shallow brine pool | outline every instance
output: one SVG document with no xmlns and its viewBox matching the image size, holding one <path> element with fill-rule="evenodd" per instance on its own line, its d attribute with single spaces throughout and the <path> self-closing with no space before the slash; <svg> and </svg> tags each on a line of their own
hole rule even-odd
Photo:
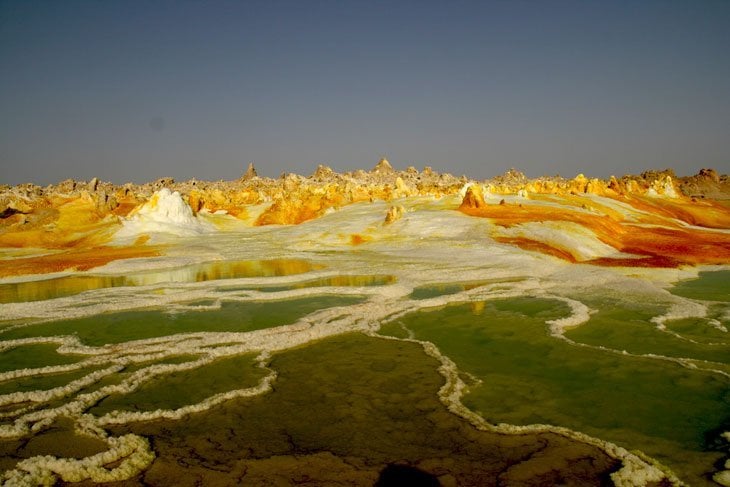
<svg viewBox="0 0 730 487">
<path fill-rule="evenodd" d="M 129 484 L 299 483 L 372 485 L 387 478 L 416 479 L 447 485 L 627 485 L 660 482 L 712 485 L 728 455 L 730 359 L 730 276 L 726 269 L 641 272 L 573 264 L 487 240 L 483 229 L 488 223 L 449 212 L 424 210 L 404 218 L 398 231 L 373 230 L 375 221 L 332 214 L 310 224 L 235 235 L 190 237 L 184 244 L 214 248 L 223 262 L 250 262 L 226 269 L 202 262 L 151 272 L 116 264 L 113 277 L 78 273 L 56 282 L 5 282 L 0 313 L 0 464 L 4 481 L 39 483 L 124 480 Z M 352 247 L 349 231 L 375 235 L 368 243 Z M 255 254 L 268 257 L 250 265 Z"/>
</svg>

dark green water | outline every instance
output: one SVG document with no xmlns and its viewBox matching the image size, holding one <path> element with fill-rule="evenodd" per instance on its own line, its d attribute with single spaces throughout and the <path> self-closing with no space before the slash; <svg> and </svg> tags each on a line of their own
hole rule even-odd
<svg viewBox="0 0 730 487">
<path fill-rule="evenodd" d="M 245 354 L 237 356 L 220 359 L 209 364 L 190 370 L 174 372 L 151 380 L 132 393 L 121 395 L 111 395 L 90 410 L 91 414 L 102 415 L 113 410 L 144 411 L 153 411 L 157 409 L 176 409 L 186 405 L 195 404 L 218 393 L 255 386 L 267 371 L 258 367 L 253 354 Z"/>
<path fill-rule="evenodd" d="M 318 296 L 284 301 L 258 302 L 224 302 L 219 310 L 191 311 L 176 313 L 167 313 L 162 310 L 149 310 L 102 314 L 90 317 L 45 323 L 12 330 L 0 335 L 4 339 L 64 335 L 74 335 L 79 337 L 83 343 L 95 346 L 185 333 L 204 332 L 243 332 L 289 324 L 312 312 L 329 307 L 350 305 L 362 301 L 359 297 Z"/>
<path fill-rule="evenodd" d="M 666 321 L 667 332 L 658 329 L 650 320 L 668 310 L 658 303 L 618 302 L 602 296 L 578 298 L 595 311 L 587 323 L 564 332 L 569 341 L 550 336 L 545 322 L 570 315 L 570 307 L 559 301 L 526 297 L 456 305 L 416 312 L 381 326 L 381 334 L 402 338 L 409 336 L 432 342 L 456 364 L 470 387 L 462 402 L 492 423 L 560 425 L 643 452 L 665 464 L 690 485 L 708 485 L 727 445 L 718 435 L 730 426 L 730 381 L 723 374 L 680 366 L 671 359 L 690 359 L 695 366 L 730 372 L 727 308 L 730 273 L 717 271 L 680 283 L 670 291 L 677 295 L 709 301 L 708 317 Z M 523 485 L 520 479 L 543 479 L 545 485 L 600 485 L 615 466 L 596 451 L 564 439 L 520 437 L 483 436 L 439 404 L 436 393 L 444 380 L 437 372 L 438 363 L 416 344 L 349 334 L 313 342 L 273 356 L 270 365 L 280 374 L 270 393 L 256 398 L 238 399 L 176 422 L 158 421 L 117 428 L 149 436 L 160 460 L 130 484 L 159 483 L 173 478 L 181 485 L 232 483 L 248 474 L 250 479 L 293 478 L 306 470 L 308 478 L 347 484 L 365 479 L 370 486 L 389 462 L 405 462 L 432 473 L 447 485 L 494 485 L 501 471 L 510 471 L 508 485 Z M 87 345 L 121 344 L 111 355 L 134 353 L 124 342 L 196 332 L 245 332 L 290 324 L 317 310 L 361 303 L 364 297 L 317 296 L 266 302 L 224 301 L 219 309 L 142 309 L 32 325 L 0 332 L 0 339 L 74 335 Z M 114 410 L 145 411 L 181 408 L 222 392 L 254 386 L 268 371 L 257 367 L 254 354 L 223 357 L 196 369 L 160 375 L 129 394 L 111 394 L 87 411 L 98 416 Z M 58 354 L 56 344 L 33 344 L 0 352 L 0 372 L 77 362 L 85 357 Z M 11 458 L 60 452 L 53 444 L 71 436 L 72 425 L 60 425 L 21 441 L 0 443 L 1 466 L 12 468 Z M 329 277 L 255 289 L 273 292 L 307 287 L 378 286 L 394 283 L 394 277 L 358 275 Z M 101 367 L 94 364 L 81 371 L 24 378 L 0 383 L 0 394 L 60 387 Z M 131 365 L 81 391 L 88 392 L 120 382 L 153 363 L 181 363 L 196 360 L 210 348 Z M 492 281 L 417 287 L 408 298 L 420 300 L 460 292 Z M 560 453 L 535 453 L 534 444 L 557 442 Z M 521 468 L 521 452 L 544 460 Z M 220 284 L 218 293 L 250 288 Z M 202 299 L 188 305 L 214 305 L 214 299 Z M 47 407 L 62 406 L 69 398 L 52 401 Z M 225 274 L 205 274 L 206 279 L 225 279 Z M 577 452 L 566 463 L 564 451 Z"/>
<path fill-rule="evenodd" d="M 517 282 L 517 279 L 505 279 L 497 281 L 483 281 L 432 285 L 420 286 L 415 288 L 409 297 L 412 299 L 421 300 L 436 297 L 454 294 L 479 287 L 488 284 L 493 284 L 496 282 L 505 282 L 503 283 Z M 498 290 L 500 286 L 493 286 L 491 289 Z"/>
<path fill-rule="evenodd" d="M 678 283 L 669 290 L 674 294 L 694 299 L 725 302 L 730 302 L 730 271 L 714 271 L 712 272 L 700 272 L 698 278 L 685 280 Z"/>
<path fill-rule="evenodd" d="M 130 485 L 359 485 L 374 486 L 390 464 L 409 466 L 425 475 L 418 484 L 403 478 L 400 483 L 384 485 L 436 485 L 423 482 L 437 479 L 440 485 L 488 486 L 505 485 L 602 485 L 617 463 L 595 448 L 552 434 L 510 436 L 480 432 L 444 408 L 436 394 L 444 379 L 437 373 L 438 362 L 425 354 L 418 344 L 347 334 L 323 340 L 274 355 L 270 365 L 280 374 L 271 393 L 264 396 L 230 401 L 205 413 L 193 415 L 181 421 L 160 421 L 131 424 L 114 428 L 114 434 L 132 432 L 153 438 L 158 458 L 148 470 L 130 481 Z"/>
<path fill-rule="evenodd" d="M 46 390 L 65 385 L 94 371 L 96 369 L 87 369 L 89 368 L 71 372 L 38 376 L 20 378 L 9 381 L 0 382 L 0 394 L 7 394 L 15 392 L 22 392 L 40 390 Z"/>
<path fill-rule="evenodd" d="M 655 354 L 679 358 L 681 357 L 725 363 L 730 356 L 730 343 L 713 345 L 682 340 L 658 329 L 650 320 L 657 313 L 645 312 L 634 309 L 629 309 L 617 304 L 610 306 L 604 304 L 603 308 L 598 308 L 587 325 L 568 330 L 565 335 L 569 338 L 578 342 L 610 348 L 635 354 Z M 705 320 L 685 320 L 669 321 L 667 327 L 690 338 L 723 339 L 722 332 L 707 324 Z"/>
<path fill-rule="evenodd" d="M 0 372 L 10 371 L 27 368 L 35 368 L 53 365 L 60 365 L 74 363 L 84 357 L 64 355 L 57 353 L 58 344 L 42 343 L 40 344 L 34 344 L 24 345 L 0 352 Z"/>
<path fill-rule="evenodd" d="M 525 298 L 487 302 L 483 309 L 469 305 L 451 306 L 431 311 L 414 313 L 384 326 L 380 332 L 396 336 L 405 336 L 404 327 L 415 333 L 416 338 L 433 342 L 463 370 L 482 381 L 472 386 L 463 403 L 494 423 L 504 422 L 515 424 L 545 423 L 564 426 L 615 442 L 630 449 L 637 448 L 658 459 L 695 484 L 721 455 L 705 451 L 708 447 L 708 435 L 726 421 L 730 412 L 730 391 L 727 378 L 678 366 L 672 363 L 629 356 L 576 346 L 548 335 L 544 321 L 568 314 L 566 305 L 547 300 Z M 571 338 L 597 342 L 608 346 L 622 344 L 644 351 L 654 350 L 681 356 L 687 352 L 687 344 L 680 342 L 674 350 L 664 335 L 654 336 L 652 323 L 644 323 L 647 332 L 636 323 L 627 323 L 627 329 L 612 331 L 620 321 L 620 313 L 605 311 L 594 316 L 589 323 L 571 332 Z M 705 353 L 719 359 L 724 353 L 713 351 Z"/>
</svg>

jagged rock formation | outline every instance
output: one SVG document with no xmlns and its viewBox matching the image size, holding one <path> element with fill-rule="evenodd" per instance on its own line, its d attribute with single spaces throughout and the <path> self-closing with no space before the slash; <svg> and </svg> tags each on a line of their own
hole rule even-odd
<svg viewBox="0 0 730 487">
<path fill-rule="evenodd" d="M 256 177 L 257 177 L 257 173 L 253 163 L 252 161 L 248 166 L 247 170 L 244 174 L 241 179 L 243 181 L 248 181 Z"/>
<path fill-rule="evenodd" d="M 465 193 L 460 209 L 477 209 L 485 207 L 486 203 L 484 199 L 483 191 L 481 185 L 473 184 L 468 186 Z"/>
<path fill-rule="evenodd" d="M 437 197 L 456 193 L 462 181 L 448 174 L 439 174 L 427 168 L 420 173 L 414 168 L 398 172 L 383 158 L 370 173 L 361 170 L 340 174 L 322 165 L 308 178 L 293 174 L 276 179 L 258 177 L 252 162 L 242 178 L 236 181 L 201 181 L 195 179 L 179 183 L 170 177 L 139 185 L 132 184 L 116 185 L 95 178 L 88 182 L 68 180 L 44 188 L 33 184 L 0 187 L 0 247 L 21 247 L 33 245 L 49 248 L 65 248 L 84 244 L 83 234 L 95 234 L 97 224 L 113 225 L 149 200 L 155 192 L 164 188 L 179 192 L 195 213 L 223 213 L 245 220 L 250 218 L 249 208 L 262 205 L 266 207 L 252 222 L 257 225 L 278 224 L 297 224 L 323 215 L 328 209 L 358 202 L 395 199 L 415 195 L 426 195 Z M 100 244 L 109 239 L 107 234 L 87 241 L 85 245 Z"/>
<path fill-rule="evenodd" d="M 310 178 L 315 181 L 319 182 L 323 182 L 331 178 L 335 175 L 334 171 L 330 167 L 320 164 Z"/>
<path fill-rule="evenodd" d="M 685 177 L 680 179 L 680 188 L 683 193 L 688 196 L 698 198 L 709 198 L 721 200 L 730 198 L 730 177 L 727 175 L 720 175 L 713 169 L 701 169 L 696 176 Z"/>
<path fill-rule="evenodd" d="M 382 158 L 378 163 L 372 170 L 371 172 L 377 174 L 389 174 L 394 172 L 394 170 L 386 158 Z"/>
<path fill-rule="evenodd" d="M 387 212 L 384 222 L 386 224 L 390 224 L 402 218 L 402 217 L 405 212 L 404 206 L 397 205 L 399 206 L 391 206 Z"/>
<path fill-rule="evenodd" d="M 514 187 L 524 185 L 528 182 L 528 178 L 521 172 L 513 168 L 511 168 L 503 174 L 492 179 L 493 184 L 505 186 L 510 187 Z"/>
<path fill-rule="evenodd" d="M 206 211 L 210 212 L 223 211 L 233 215 L 246 215 L 245 206 L 261 204 L 282 206 L 281 199 L 291 199 L 290 208 L 309 206 L 312 219 L 331 206 L 381 199 L 385 200 L 416 195 L 439 197 L 457 193 L 467 181 L 448 174 L 440 174 L 427 167 L 419 173 L 413 166 L 404 171 L 397 171 L 383 158 L 369 173 L 362 170 L 341 174 L 322 164 L 309 178 L 291 174 L 278 180 L 258 177 L 252 162 L 242 178 L 236 181 L 213 182 L 193 180 L 178 183 L 172 178 L 161 178 L 153 182 L 140 185 L 128 183 L 120 186 L 94 179 L 88 182 L 68 180 L 44 188 L 33 184 L 0 187 L 0 212 L 3 228 L 26 218 L 23 225 L 36 223 L 44 210 L 56 209 L 68 201 L 83 198 L 92 203 L 100 217 L 106 214 L 124 216 L 150 198 L 154 192 L 164 188 L 180 192 L 195 212 Z M 638 176 L 612 177 L 608 180 L 590 179 L 580 174 L 572 179 L 545 177 L 528 180 L 525 175 L 513 169 L 500 176 L 482 182 L 483 188 L 491 194 L 498 195 L 520 194 L 526 197 L 536 194 L 572 195 L 591 194 L 613 197 L 636 195 L 725 199 L 730 197 L 730 178 L 711 169 L 702 169 L 696 176 L 677 178 L 672 171 L 647 171 Z M 292 221 L 305 221 L 309 218 L 288 218 Z M 478 189 L 472 186 L 472 193 Z"/>
</svg>

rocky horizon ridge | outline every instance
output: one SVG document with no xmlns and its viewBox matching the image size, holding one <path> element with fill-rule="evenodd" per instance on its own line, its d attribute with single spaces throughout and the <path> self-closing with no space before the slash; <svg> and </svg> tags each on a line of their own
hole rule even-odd
<svg viewBox="0 0 730 487">
<path fill-rule="evenodd" d="M 382 159 L 369 172 L 362 169 L 340 173 L 321 163 L 313 173 L 307 176 L 285 171 L 277 179 L 258 175 L 252 162 L 239 179 L 210 181 L 194 178 L 179 182 L 173 177 L 163 177 L 149 182 L 119 184 L 103 181 L 95 177 L 88 181 L 69 178 L 56 183 L 43 186 L 30 182 L 13 185 L 0 184 L 0 201 L 9 194 L 30 197 L 54 194 L 67 194 L 85 191 L 91 193 L 102 192 L 107 194 L 121 190 L 126 192 L 133 191 L 147 197 L 163 187 L 186 194 L 193 189 L 223 188 L 228 189 L 259 189 L 297 181 L 310 183 L 338 183 L 347 182 L 365 184 L 395 184 L 398 177 L 405 182 L 444 188 L 468 182 L 509 187 L 516 191 L 531 183 L 553 183 L 559 185 L 583 179 L 594 183 L 599 182 L 609 184 L 613 181 L 622 182 L 635 181 L 638 185 L 636 189 L 643 187 L 647 189 L 656 181 L 670 176 L 685 196 L 720 198 L 730 197 L 730 175 L 722 174 L 711 168 L 702 168 L 693 176 L 677 176 L 672 168 L 646 170 L 637 175 L 628 173 L 620 178 L 611 175 L 608 179 L 598 178 L 586 178 L 582 173 L 571 179 L 559 175 L 530 178 L 517 169 L 512 168 L 500 175 L 485 179 L 477 179 L 434 171 L 430 166 L 426 166 L 420 171 L 413 166 L 401 171 L 394 169 L 386 159 Z"/>
</svg>

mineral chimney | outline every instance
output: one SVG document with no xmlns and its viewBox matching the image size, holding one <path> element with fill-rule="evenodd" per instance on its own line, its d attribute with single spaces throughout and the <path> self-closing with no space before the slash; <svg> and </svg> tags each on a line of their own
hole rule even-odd
<svg viewBox="0 0 730 487">
<path fill-rule="evenodd" d="M 253 162 L 250 162 L 247 169 L 246 173 L 242 176 L 241 180 L 243 181 L 247 181 L 252 179 L 255 177 L 257 177 L 257 173 L 254 166 Z"/>
<path fill-rule="evenodd" d="M 394 170 L 386 158 L 382 158 L 376 166 L 372 169 L 372 173 L 380 174 L 384 174 L 393 173 Z"/>
</svg>

